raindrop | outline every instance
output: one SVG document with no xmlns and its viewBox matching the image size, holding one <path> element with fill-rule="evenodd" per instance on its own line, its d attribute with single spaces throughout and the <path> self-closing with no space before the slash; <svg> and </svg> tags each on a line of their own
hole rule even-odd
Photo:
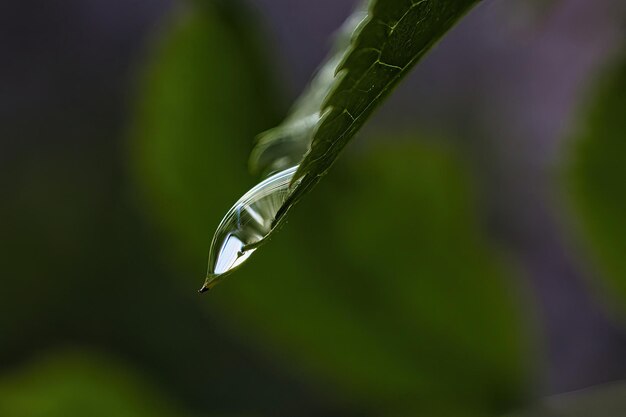
<svg viewBox="0 0 626 417">
<path fill-rule="evenodd" d="M 290 183 L 298 167 L 294 166 L 274 174 L 260 182 L 241 197 L 226 214 L 219 225 L 216 231 L 210 247 L 208 267 L 206 282 L 199 292 L 203 292 L 211 288 L 227 273 L 233 270 L 246 261 L 272 231 L 282 218 L 284 210 L 278 215 L 281 208 L 291 192 Z"/>
</svg>

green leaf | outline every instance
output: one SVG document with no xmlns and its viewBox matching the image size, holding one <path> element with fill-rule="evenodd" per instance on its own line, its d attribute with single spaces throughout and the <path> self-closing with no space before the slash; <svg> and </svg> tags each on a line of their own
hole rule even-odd
<svg viewBox="0 0 626 417">
<path fill-rule="evenodd" d="M 612 72 L 603 77 L 601 85 L 595 97 L 590 104 L 588 114 L 578 135 L 573 141 L 567 169 L 570 200 L 573 204 L 578 229 L 585 238 L 592 253 L 592 259 L 600 275 L 606 279 L 606 288 L 621 300 L 620 307 L 626 312 L 626 211 L 626 93 L 626 55 L 617 64 Z"/>
<path fill-rule="evenodd" d="M 298 162 L 303 151 L 307 150 L 292 181 L 293 190 L 277 217 L 282 215 L 324 175 L 342 150 L 376 108 L 388 95 L 397 84 L 456 21 L 480 0 L 371 0 L 367 6 L 367 13 L 359 10 L 349 19 L 342 32 L 336 52 L 322 68 L 309 89 L 297 103 L 291 116 L 279 127 L 261 136 L 251 161 L 253 169 L 279 169 Z"/>
<path fill-rule="evenodd" d="M 76 351 L 48 354 L 20 369 L 0 376 L 0 415 L 14 417 L 58 417 L 79 416 L 102 417 L 179 417 L 185 415 L 159 390 L 120 364 L 103 357 Z"/>
<path fill-rule="evenodd" d="M 271 85 L 263 70 L 264 65 L 248 39 L 258 36 L 253 24 L 241 18 L 241 12 L 235 15 L 235 21 L 211 3 L 204 2 L 200 5 L 191 6 L 174 16 L 161 42 L 156 44 L 142 88 L 135 125 L 133 148 L 134 168 L 142 198 L 150 204 L 148 214 L 160 220 L 167 217 L 167 222 L 159 222 L 178 238 L 175 252 L 185 254 L 194 251 L 196 265 L 203 265 L 210 240 L 209 234 L 228 207 L 253 180 L 246 174 L 246 162 L 251 139 L 257 131 L 269 125 L 273 119 L 273 103 L 266 86 Z M 205 271 L 198 271 L 198 276 L 203 275 Z"/>
</svg>

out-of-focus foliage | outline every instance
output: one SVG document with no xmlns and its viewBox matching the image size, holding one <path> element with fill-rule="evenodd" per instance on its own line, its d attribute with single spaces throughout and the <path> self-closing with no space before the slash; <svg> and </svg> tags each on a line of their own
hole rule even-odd
<svg viewBox="0 0 626 417">
<path fill-rule="evenodd" d="M 599 90 L 590 104 L 580 132 L 573 143 L 568 168 L 568 182 L 570 195 L 580 228 L 588 243 L 601 276 L 606 279 L 607 288 L 620 299 L 621 308 L 626 312 L 626 112 L 626 55 L 617 64 L 602 80 Z"/>
<path fill-rule="evenodd" d="M 580 391 L 549 397 L 542 401 L 542 404 L 527 411 L 512 414 L 507 417 L 589 417 L 593 416 L 604 417 L 619 417 L 623 416 L 626 409 L 626 385 L 622 382 L 595 387 Z"/>
<path fill-rule="evenodd" d="M 146 188 L 154 200 L 154 214 L 171 220 L 167 225 L 176 231 L 189 233 L 178 241 L 181 252 L 198 254 L 198 248 L 202 248 L 202 258 L 206 257 L 205 245 L 207 237 L 212 231 L 217 212 L 224 211 L 239 191 L 236 186 L 248 179 L 246 170 L 250 138 L 269 124 L 275 98 L 267 95 L 268 79 L 263 77 L 263 65 L 254 60 L 253 46 L 245 37 L 247 32 L 225 23 L 223 13 L 217 14 L 212 3 L 202 2 L 178 16 L 155 53 L 150 72 L 146 74 L 136 132 L 138 137 L 137 169 L 147 175 L 140 175 L 142 189 Z"/>
<path fill-rule="evenodd" d="M 5 374 L 0 378 L 0 415 L 8 417 L 76 417 L 80 416 L 99 417 L 181 417 L 189 414 L 183 413 L 169 401 L 165 395 L 142 378 L 130 372 L 127 366 L 118 364 L 106 358 L 77 351 L 67 351 L 48 354 L 11 373 Z"/>
<path fill-rule="evenodd" d="M 523 325 L 506 271 L 494 258 L 478 229 L 467 172 L 449 149 L 419 145 L 396 145 L 391 149 L 377 149 L 340 168 L 344 171 L 319 189 L 319 196 L 303 205 L 263 253 L 205 299 L 208 308 L 218 307 L 244 337 L 252 339 L 310 381 L 319 381 L 329 395 L 340 393 L 337 400 L 352 407 L 389 412 L 426 412 L 430 415 L 453 416 L 490 414 L 507 409 L 524 395 L 528 374 L 523 338 Z M 182 20 L 159 51 L 144 98 L 135 151 L 140 183 L 146 185 L 145 206 L 167 230 L 168 239 L 189 250 L 184 263 L 204 262 L 213 230 L 228 207 L 251 183 L 244 172 L 245 162 L 263 106 L 242 62 L 237 78 L 201 61 L 200 56 L 218 56 L 229 43 L 222 30 L 218 42 L 211 35 L 215 23 L 206 10 L 198 17 Z M 200 281 L 200 276 L 190 276 L 189 284 Z"/>
</svg>

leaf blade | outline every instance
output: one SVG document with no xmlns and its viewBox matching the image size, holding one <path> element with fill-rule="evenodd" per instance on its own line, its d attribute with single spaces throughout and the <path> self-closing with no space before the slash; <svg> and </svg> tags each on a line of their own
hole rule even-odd
<svg viewBox="0 0 626 417">
<path fill-rule="evenodd" d="M 284 123 L 262 135 L 251 157 L 251 166 L 258 171 L 264 152 L 272 145 L 288 140 L 301 146 L 287 150 L 288 158 L 278 152 L 276 159 L 284 158 L 283 163 L 296 163 L 298 153 L 308 148 L 292 181 L 293 192 L 285 203 L 277 219 L 314 186 L 330 167 L 341 151 L 364 124 L 367 119 L 400 81 L 439 39 L 452 27 L 454 23 L 472 8 L 479 0 L 373 0 L 368 3 L 368 11 L 358 10 L 344 25 L 337 50 L 322 68 Z M 317 123 L 305 126 L 293 136 L 289 137 L 289 130 L 303 113 L 317 117 Z M 315 88 L 326 93 L 322 102 L 319 92 L 315 96 Z M 327 76 L 333 67 L 335 72 L 332 77 Z M 285 166 L 274 166 L 273 169 L 281 169 Z M 322 105 L 315 111 L 316 104 Z"/>
<path fill-rule="evenodd" d="M 575 230 L 583 240 L 584 247 L 589 253 L 592 266 L 602 281 L 601 286 L 607 293 L 619 300 L 616 306 L 623 316 L 626 297 L 626 263 L 623 255 L 626 250 L 626 224 L 623 214 L 626 209 L 624 178 L 626 174 L 626 145 L 624 141 L 624 135 L 626 131 L 626 120 L 623 115 L 626 110 L 626 96 L 622 93 L 626 87 L 626 56 L 622 54 L 603 76 L 592 99 L 587 114 L 583 114 L 581 130 L 572 138 L 565 168 L 565 183 Z"/>
</svg>

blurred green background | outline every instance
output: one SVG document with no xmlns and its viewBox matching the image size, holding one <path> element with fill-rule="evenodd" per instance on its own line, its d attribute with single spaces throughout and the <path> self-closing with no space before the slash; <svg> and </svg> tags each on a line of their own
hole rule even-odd
<svg viewBox="0 0 626 417">
<path fill-rule="evenodd" d="M 355 6 L 355 1 L 172 1 L 142 2 L 77 0 L 55 4 L 42 1 L 13 2 L 0 17 L 0 92 L 1 188 L 0 239 L 0 417 L 113 416 L 498 416 L 527 408 L 523 415 L 575 415 L 576 409 L 597 410 L 600 417 L 626 415 L 621 380 L 626 379 L 626 148 L 626 62 L 624 58 L 624 8 L 620 1 L 484 2 L 442 41 L 363 130 L 318 187 L 293 210 L 286 224 L 248 263 L 207 295 L 199 296 L 212 234 L 224 213 L 257 180 L 246 171 L 254 135 L 277 124 L 331 46 L 331 33 Z M 611 382 L 610 389 L 578 395 L 542 398 Z"/>
</svg>

